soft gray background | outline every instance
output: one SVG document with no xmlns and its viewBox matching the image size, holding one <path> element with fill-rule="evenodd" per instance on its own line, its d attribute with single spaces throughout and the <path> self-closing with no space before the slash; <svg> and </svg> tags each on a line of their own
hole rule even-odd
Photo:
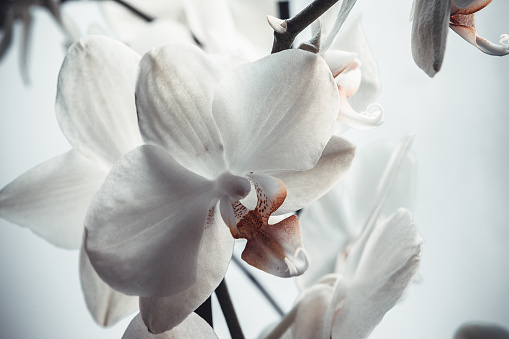
<svg viewBox="0 0 509 339">
<path fill-rule="evenodd" d="M 508 272 L 509 246 L 508 203 L 509 199 L 509 57 L 501 58 L 484 55 L 450 31 L 444 63 L 441 72 L 432 80 L 414 65 L 410 52 L 410 1 L 389 1 L 359 0 L 353 12 L 362 11 L 366 35 L 378 64 L 383 87 L 377 101 L 385 107 L 386 123 L 376 130 L 365 132 L 350 131 L 345 135 L 361 147 L 379 140 L 398 140 L 409 131 L 417 132 L 413 148 L 419 160 L 417 207 L 414 216 L 425 242 L 421 270 L 422 281 L 412 286 L 403 301 L 389 312 L 373 334 L 372 338 L 449 338 L 462 323 L 473 320 L 487 321 L 509 327 L 509 276 Z M 77 252 L 55 248 L 25 229 L 0 219 L 0 326 L 2 338 L 120 338 L 130 319 L 108 330 L 99 329 L 88 315 L 79 286 Z M 45 11 L 35 10 L 35 15 L 30 64 L 32 84 L 26 87 L 22 84 L 18 69 L 19 46 L 21 25 L 15 27 L 14 45 L 0 64 L 0 188 L 33 166 L 70 149 L 58 127 L 53 109 L 58 71 L 64 55 L 62 35 Z M 255 337 L 258 331 L 278 317 L 234 266 L 228 274 L 230 288 L 248 337 Z M 485 37 L 497 41 L 500 33 L 509 33 L 509 1 L 496 0 L 477 16 L 478 31 Z M 82 29 L 93 22 L 105 24 L 94 4 L 72 4 L 66 9 Z M 297 292 L 292 281 L 268 277 L 264 282 L 287 310 Z M 226 337 L 223 326 L 218 335 Z"/>
</svg>

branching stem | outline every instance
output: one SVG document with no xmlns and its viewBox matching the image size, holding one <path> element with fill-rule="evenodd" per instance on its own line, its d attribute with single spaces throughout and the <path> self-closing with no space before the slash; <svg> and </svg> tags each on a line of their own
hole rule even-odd
<svg viewBox="0 0 509 339">
<path fill-rule="evenodd" d="M 217 297 L 226 321 L 232 339 L 243 339 L 245 338 L 243 333 L 239 322 L 232 302 L 228 290 L 225 280 L 223 279 L 215 291 Z"/>
</svg>

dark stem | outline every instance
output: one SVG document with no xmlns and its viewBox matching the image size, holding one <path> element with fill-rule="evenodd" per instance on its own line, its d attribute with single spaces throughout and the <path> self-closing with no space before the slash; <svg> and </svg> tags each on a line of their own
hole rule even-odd
<svg viewBox="0 0 509 339">
<path fill-rule="evenodd" d="M 243 339 L 245 338 L 243 333 L 239 322 L 232 302 L 228 290 L 225 280 L 223 279 L 215 291 L 217 297 L 229 329 L 232 339 Z"/>
<path fill-rule="evenodd" d="M 233 261 L 243 272 L 258 289 L 277 312 L 280 316 L 284 316 L 284 312 L 274 299 L 260 283 L 244 266 L 236 256 L 232 256 Z"/>
<path fill-rule="evenodd" d="M 211 297 L 209 297 L 206 301 L 199 306 L 194 312 L 200 316 L 202 318 L 212 327 L 213 327 L 212 313 L 212 308 Z"/>
<path fill-rule="evenodd" d="M 272 51 L 273 54 L 290 48 L 297 35 L 322 15 L 326 11 L 335 4 L 339 0 L 315 0 L 300 12 L 290 19 L 286 20 L 286 32 L 282 33 L 274 32 L 274 41 Z"/>
<path fill-rule="evenodd" d="M 111 1 L 115 2 L 124 7 L 130 11 L 134 14 L 138 16 L 142 19 L 148 22 L 152 22 L 155 18 L 149 16 L 138 9 L 134 7 L 130 4 L 122 0 L 113 0 Z M 62 3 L 70 1 L 80 1 L 78 0 L 60 0 L 60 3 Z M 104 1 L 102 0 L 97 0 L 100 1 Z"/>
</svg>

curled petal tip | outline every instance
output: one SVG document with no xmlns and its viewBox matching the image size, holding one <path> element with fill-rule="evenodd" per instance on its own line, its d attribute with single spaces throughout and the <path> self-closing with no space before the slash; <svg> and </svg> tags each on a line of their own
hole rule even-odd
<svg viewBox="0 0 509 339">
<path fill-rule="evenodd" d="M 284 20 L 268 15 L 267 18 L 267 20 L 269 24 L 274 30 L 276 32 L 281 34 L 286 32 L 287 30 L 287 24 L 286 20 Z"/>
<path fill-rule="evenodd" d="M 501 34 L 500 38 L 499 39 L 500 44 L 504 45 L 505 46 L 509 47 L 509 34 Z"/>
<path fill-rule="evenodd" d="M 290 277 L 302 275 L 306 271 L 309 266 L 309 258 L 306 251 L 303 247 L 298 247 L 295 252 L 294 257 L 291 259 L 285 256 L 285 262 L 288 266 L 287 271 Z"/>
</svg>

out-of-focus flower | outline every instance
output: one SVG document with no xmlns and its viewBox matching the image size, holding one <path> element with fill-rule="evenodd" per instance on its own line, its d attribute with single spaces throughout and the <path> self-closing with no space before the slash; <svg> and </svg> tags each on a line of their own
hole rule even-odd
<svg viewBox="0 0 509 339">
<path fill-rule="evenodd" d="M 92 201 L 86 218 L 86 250 L 99 275 L 111 286 L 124 293 L 141 296 L 140 308 L 143 319 L 152 332 L 161 333 L 179 324 L 211 294 L 223 277 L 231 258 L 234 236 L 249 239 L 242 257 L 252 265 L 278 276 L 292 276 L 301 273 L 307 266 L 307 258 L 302 245 L 297 217 L 290 217 L 274 225 L 268 225 L 268 217 L 277 210 L 280 214 L 295 210 L 323 195 L 349 167 L 354 153 L 354 146 L 339 137 L 330 137 L 339 103 L 337 90 L 327 66 L 323 60 L 308 52 L 293 50 L 266 57 L 254 63 L 244 65 L 223 76 L 205 53 L 192 45 L 173 43 L 152 50 L 141 59 L 136 89 L 136 102 L 140 132 L 146 144 L 135 149 L 119 160 Z M 256 198 L 244 200 L 253 184 Z"/>
<path fill-rule="evenodd" d="M 141 317 L 140 313 L 133 319 L 127 328 L 126 331 L 122 337 L 122 339 L 170 339 L 193 338 L 207 339 L 208 338 L 217 338 L 217 337 L 214 331 L 208 323 L 195 313 L 191 313 L 182 323 L 170 330 L 159 334 L 154 334 L 149 332 Z"/>
<path fill-rule="evenodd" d="M 454 335 L 454 339 L 509 339 L 509 331 L 497 325 L 477 322 L 471 322 L 473 323 L 468 323 L 461 326 Z"/>
<path fill-rule="evenodd" d="M 373 223 L 388 216 L 400 207 L 411 208 L 414 200 L 416 163 L 413 155 L 409 153 L 409 149 L 412 137 L 408 135 L 398 147 L 391 143 L 377 143 L 362 150 L 356 158 L 348 175 L 328 193 L 314 203 L 304 208 L 300 214 L 301 227 L 305 246 L 310 258 L 310 265 L 307 271 L 297 279 L 299 286 L 303 288 L 311 286 L 326 274 L 340 271 L 344 260 L 350 254 L 352 246 L 362 238 L 362 234 L 368 232 Z"/>
<path fill-rule="evenodd" d="M 96 45 L 105 38 L 96 38 L 85 39 L 70 48 L 64 62 L 59 76 L 56 106 L 57 119 L 65 136 L 73 147 L 71 151 L 50 160 L 23 174 L 0 191 L 0 217 L 30 229 L 35 233 L 56 246 L 71 249 L 78 249 L 82 241 L 86 211 L 93 196 L 102 184 L 109 170 L 122 155 L 142 143 L 138 129 L 134 95 L 136 72 L 140 57 L 123 44 L 109 41 L 108 49 L 97 49 Z M 137 308 L 137 298 L 126 296 L 113 290 L 101 280 L 91 265 L 86 252 L 82 251 L 80 258 L 80 273 L 83 290 L 88 307 L 96 321 L 103 326 L 110 326 Z"/>
<path fill-rule="evenodd" d="M 470 43 L 485 53 L 490 55 L 501 56 L 509 54 L 509 45 L 502 44 L 500 45 L 495 44 L 481 37 L 477 33 L 475 23 L 475 13 L 489 4 L 493 0 L 444 0 L 438 1 L 418 0 L 414 0 L 413 8 L 412 47 L 412 54 L 415 62 L 428 76 L 432 77 L 440 70 L 443 60 L 445 49 L 448 30 L 448 26 Z"/>
<path fill-rule="evenodd" d="M 32 15 L 30 12 L 30 6 L 43 6 L 49 11 L 66 36 L 69 45 L 73 42 L 78 40 L 79 34 L 61 14 L 58 1 L 50 0 L 9 0 L 0 2 L 0 27 L 2 34 L 0 41 L 0 61 L 12 43 L 13 29 L 15 20 L 20 20 L 23 24 L 23 39 L 21 44 L 20 61 L 20 68 L 22 77 L 25 83 L 29 83 L 28 66 L 29 47 L 32 23 Z"/>
</svg>

